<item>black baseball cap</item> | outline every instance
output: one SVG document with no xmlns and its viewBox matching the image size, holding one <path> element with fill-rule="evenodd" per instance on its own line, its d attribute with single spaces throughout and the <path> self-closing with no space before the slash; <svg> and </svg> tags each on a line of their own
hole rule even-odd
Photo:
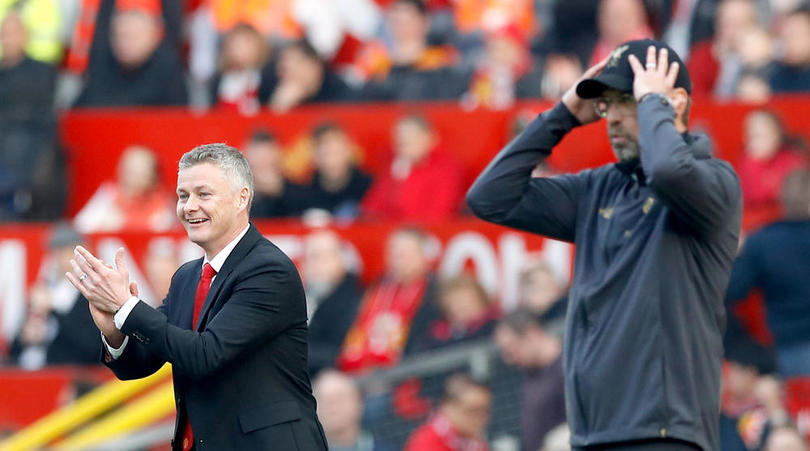
<svg viewBox="0 0 810 451">
<path fill-rule="evenodd" d="M 611 54 L 607 64 L 598 76 L 581 81 L 576 88 L 577 94 L 582 98 L 588 99 L 600 97 L 605 90 L 612 89 L 622 92 L 632 93 L 633 89 L 634 74 L 628 59 L 630 55 L 635 55 L 643 66 L 646 62 L 648 47 L 655 46 L 657 55 L 659 49 L 664 48 L 668 49 L 668 57 L 669 63 L 677 62 L 679 66 L 678 75 L 674 87 L 683 87 L 690 95 L 692 90 L 692 83 L 687 68 L 677 53 L 664 43 L 656 40 L 645 39 L 629 41 L 618 46 Z"/>
</svg>

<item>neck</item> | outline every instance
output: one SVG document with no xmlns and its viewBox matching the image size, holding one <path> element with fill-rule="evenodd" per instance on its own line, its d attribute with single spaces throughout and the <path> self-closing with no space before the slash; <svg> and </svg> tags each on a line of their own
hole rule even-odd
<svg viewBox="0 0 810 451">
<path fill-rule="evenodd" d="M 9 68 L 10 67 L 14 67 L 18 65 L 22 61 L 24 57 L 24 53 L 20 53 L 16 55 L 9 54 L 5 55 L 0 61 L 0 66 Z"/>
<path fill-rule="evenodd" d="M 239 221 L 239 225 L 235 227 L 227 234 L 220 239 L 214 244 L 203 248 L 207 258 L 210 261 L 241 233 L 241 232 L 249 223 L 246 221 Z"/>
<path fill-rule="evenodd" d="M 350 177 L 350 172 L 346 172 L 346 173 L 338 175 L 337 177 L 328 177 L 324 174 L 321 174 L 319 178 L 322 185 L 326 190 L 331 191 L 338 191 L 346 187 L 349 181 Z"/>
</svg>

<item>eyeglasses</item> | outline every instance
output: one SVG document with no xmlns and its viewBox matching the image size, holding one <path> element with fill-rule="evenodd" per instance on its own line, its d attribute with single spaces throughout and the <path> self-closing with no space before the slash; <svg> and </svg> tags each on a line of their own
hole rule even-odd
<svg viewBox="0 0 810 451">
<path fill-rule="evenodd" d="M 608 110 L 611 105 L 614 105 L 624 111 L 628 111 L 636 105 L 636 99 L 631 93 L 626 93 L 616 96 L 595 98 L 594 105 L 596 113 L 601 117 L 606 117 Z"/>
</svg>

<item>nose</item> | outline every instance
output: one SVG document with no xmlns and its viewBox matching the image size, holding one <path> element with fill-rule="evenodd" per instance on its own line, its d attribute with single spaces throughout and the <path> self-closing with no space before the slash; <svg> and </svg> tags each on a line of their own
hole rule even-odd
<svg viewBox="0 0 810 451">
<path fill-rule="evenodd" d="M 184 213 L 189 213 L 197 210 L 198 208 L 198 204 L 196 198 L 197 197 L 192 194 L 190 195 L 189 195 L 184 205 L 183 204 L 183 209 Z"/>
</svg>

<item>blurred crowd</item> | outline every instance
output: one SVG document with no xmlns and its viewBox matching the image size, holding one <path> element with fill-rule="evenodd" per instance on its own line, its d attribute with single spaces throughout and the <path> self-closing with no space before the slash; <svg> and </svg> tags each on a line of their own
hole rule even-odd
<svg viewBox="0 0 810 451">
<path fill-rule="evenodd" d="M 162 185 L 160 160 L 153 150 L 137 143 L 123 150 L 115 179 L 103 183 L 74 218 L 63 218 L 67 183 L 57 133 L 57 110 L 65 108 L 167 106 L 220 109 L 251 115 L 265 109 L 281 114 L 302 105 L 336 102 L 441 100 L 457 102 L 465 108 L 506 109 L 522 98 L 557 99 L 589 65 L 606 57 L 619 42 L 646 37 L 664 38 L 687 62 L 697 96 L 762 103 L 778 93 L 810 92 L 810 3 L 798 0 L 257 0 L 0 0 L 0 221 L 58 220 L 47 242 L 48 254 L 29 295 L 27 316 L 2 363 L 35 370 L 46 365 L 97 363 L 99 339 L 80 294 L 64 279 L 72 249 L 87 233 L 176 229 L 174 188 Z M 337 233 L 318 229 L 306 237 L 301 265 L 310 316 L 310 366 L 319 413 L 332 450 L 383 451 L 397 448 L 374 434 L 374 412 L 381 404 L 421 423 L 404 446 L 408 450 L 490 450 L 486 429 L 499 393 L 491 382 L 462 372 L 446 376 L 436 405 L 396 405 L 398 398 L 365 392 L 357 378 L 428 353 L 482 340 L 495 342 L 500 360 L 521 374 L 521 450 L 567 450 L 561 354 L 568 284 L 545 260 L 524 261 L 519 278 L 517 307 L 505 312 L 499 299 L 471 275 L 438 276 L 432 236 L 417 227 L 400 227 L 387 238 L 384 275 L 366 286 L 357 263 Z M 796 414 L 810 405 L 810 182 L 807 145 L 786 128 L 777 114 L 763 106 L 745 116 L 742 159 L 736 162 L 752 232 L 741 245 L 728 293 L 728 319 L 721 428 L 723 451 L 807 451 L 810 419 Z M 254 129 L 241 145 L 256 178 L 252 219 L 300 218 L 312 226 L 358 220 L 443 221 L 465 214 L 463 195 L 471 179 L 447 142 L 425 116 L 408 112 L 392 124 L 388 149 L 367 148 L 338 123 L 324 122 L 312 126 L 303 151 L 289 152 L 271 128 Z M 158 300 L 168 291 L 169 277 L 181 260 L 174 247 L 161 245 L 148 249 L 144 281 Z M 772 343 L 754 337 L 736 309 L 753 291 L 762 293 Z M 378 173 L 368 173 L 361 162 L 368 153 L 389 155 Z M 554 167 L 539 167 L 537 174 L 554 174 Z"/>
<path fill-rule="evenodd" d="M 217 108 L 253 114 L 265 107 L 280 113 L 307 103 L 375 101 L 455 100 L 470 108 L 507 108 L 519 98 L 558 98 L 588 66 L 606 57 L 619 42 L 650 37 L 666 40 L 686 60 L 694 82 L 695 95 L 762 102 L 775 93 L 810 92 L 810 9 L 804 0 L 540 0 L 262 0 L 247 2 L 230 0 L 5 0 L 0 5 L 2 28 L 2 95 L 12 101 L 11 109 L 29 105 L 71 107 L 188 105 L 200 108 Z"/>
</svg>

